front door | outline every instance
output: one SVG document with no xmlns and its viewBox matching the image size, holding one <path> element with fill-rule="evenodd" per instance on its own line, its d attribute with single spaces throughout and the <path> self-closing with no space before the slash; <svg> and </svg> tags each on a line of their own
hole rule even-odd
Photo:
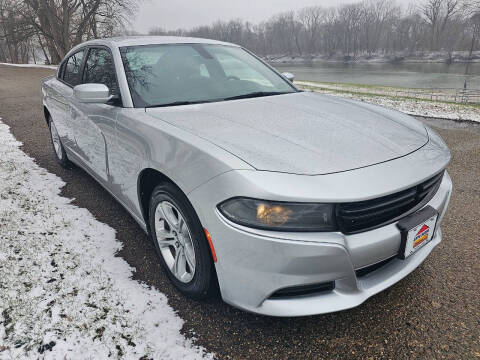
<svg viewBox="0 0 480 360">
<path fill-rule="evenodd" d="M 69 57 L 62 65 L 58 77 L 59 81 L 55 83 L 55 90 L 58 94 L 55 98 L 55 105 L 49 108 L 64 147 L 70 151 L 76 154 L 77 148 L 75 140 L 74 125 L 72 122 L 71 114 L 71 106 L 70 104 L 73 99 L 73 87 L 81 83 L 81 71 L 83 60 L 84 60 L 85 50 L 81 49 Z"/>
<path fill-rule="evenodd" d="M 77 145 L 77 154 L 98 178 L 104 182 L 110 182 L 109 175 L 109 163 L 108 152 L 115 136 L 115 123 L 118 110 L 120 107 L 120 97 L 115 72 L 115 68 L 112 55 L 109 49 L 103 47 L 95 48 L 89 48 L 84 67 L 83 78 L 83 83 L 98 83 L 106 85 L 110 90 L 111 95 L 115 95 L 112 101 L 106 104 L 82 103 L 72 98 L 71 118 L 74 125 L 75 137 Z"/>
</svg>

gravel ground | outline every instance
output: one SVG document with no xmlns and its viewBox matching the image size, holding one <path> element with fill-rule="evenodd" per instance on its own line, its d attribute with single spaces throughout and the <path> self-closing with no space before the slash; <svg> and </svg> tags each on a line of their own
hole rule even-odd
<svg viewBox="0 0 480 360">
<path fill-rule="evenodd" d="M 50 69 L 17 68 L 0 65 L 0 115 L 19 141 L 24 142 L 23 150 L 37 161 L 39 165 L 60 176 L 67 184 L 63 189 L 62 196 L 75 198 L 74 204 L 88 209 L 96 218 L 117 230 L 117 238 L 125 245 L 119 255 L 137 270 L 135 277 L 167 294 L 170 304 L 185 321 L 183 333 L 196 339 L 196 343 L 217 354 L 219 358 L 252 359 L 327 358 L 331 359 L 386 358 L 404 359 L 419 358 L 439 358 L 472 359 L 480 357 L 480 128 L 462 124 L 463 129 L 449 123 L 431 121 L 452 149 L 453 159 L 449 167 L 455 188 L 450 207 L 443 225 L 444 240 L 420 268 L 401 282 L 372 298 L 358 308 L 338 313 L 311 317 L 278 319 L 252 315 L 236 310 L 215 298 L 202 302 L 191 301 L 176 292 L 163 274 L 152 246 L 142 231 L 113 198 L 85 173 L 78 169 L 67 171 L 58 166 L 52 153 L 40 100 L 40 78 L 53 73 Z"/>
</svg>

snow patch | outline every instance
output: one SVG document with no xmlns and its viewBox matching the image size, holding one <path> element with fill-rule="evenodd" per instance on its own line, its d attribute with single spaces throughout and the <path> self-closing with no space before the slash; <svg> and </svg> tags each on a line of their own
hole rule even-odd
<svg viewBox="0 0 480 360">
<path fill-rule="evenodd" d="M 114 229 L 98 221 L 85 209 L 72 205 L 70 200 L 59 195 L 64 182 L 56 176 L 39 167 L 34 161 L 19 149 L 20 143 L 10 134 L 8 126 L 0 122 L 0 233 L 0 359 L 22 358 L 27 359 L 70 359 L 74 358 L 91 359 L 119 358 L 132 359 L 193 359 L 214 357 L 179 333 L 184 322 L 168 304 L 165 295 L 132 279 L 132 269 L 123 259 L 114 256 L 123 246 L 116 239 Z"/>
</svg>

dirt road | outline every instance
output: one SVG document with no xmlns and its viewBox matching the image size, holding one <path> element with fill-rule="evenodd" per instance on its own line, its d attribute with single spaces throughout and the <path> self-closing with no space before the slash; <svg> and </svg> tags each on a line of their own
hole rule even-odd
<svg viewBox="0 0 480 360">
<path fill-rule="evenodd" d="M 41 166 L 58 175 L 67 183 L 63 190 L 63 196 L 74 198 L 77 205 L 86 208 L 100 220 L 117 230 L 117 237 L 125 245 L 120 255 L 137 269 L 136 278 L 157 288 L 168 296 L 170 304 L 185 321 L 184 333 L 193 335 L 197 343 L 218 354 L 218 358 L 251 359 L 276 359 L 309 358 L 348 359 L 389 358 L 393 359 L 434 358 L 480 359 L 480 129 L 448 129 L 448 124 L 436 123 L 443 127 L 438 130 L 452 149 L 453 158 L 449 168 L 454 183 L 454 194 L 443 226 L 444 240 L 420 268 L 395 286 L 372 298 L 358 308 L 338 313 L 312 317 L 279 319 L 252 315 L 236 310 L 217 299 L 201 302 L 190 301 L 175 291 L 163 274 L 152 245 L 141 230 L 120 205 L 81 169 L 64 170 L 55 162 L 40 101 L 40 79 L 53 71 L 46 69 L 6 67 L 0 65 L 0 117 L 11 129 L 16 138 L 24 143 L 23 150 L 35 159 Z"/>
</svg>

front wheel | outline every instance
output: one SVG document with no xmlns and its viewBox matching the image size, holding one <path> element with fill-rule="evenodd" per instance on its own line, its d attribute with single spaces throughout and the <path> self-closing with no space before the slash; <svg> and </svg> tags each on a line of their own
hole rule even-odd
<svg viewBox="0 0 480 360">
<path fill-rule="evenodd" d="M 175 186 L 169 183 L 164 183 L 155 188 L 151 197 L 149 215 L 151 234 L 155 247 L 161 262 L 171 282 L 184 294 L 195 299 L 202 299 L 208 296 L 214 282 L 214 271 L 212 259 L 203 228 L 192 206 L 184 194 Z"/>
<path fill-rule="evenodd" d="M 60 139 L 56 126 L 51 117 L 48 122 L 53 149 L 57 160 L 61 166 L 68 169 L 72 167 L 73 165 L 69 160 Z"/>
</svg>

